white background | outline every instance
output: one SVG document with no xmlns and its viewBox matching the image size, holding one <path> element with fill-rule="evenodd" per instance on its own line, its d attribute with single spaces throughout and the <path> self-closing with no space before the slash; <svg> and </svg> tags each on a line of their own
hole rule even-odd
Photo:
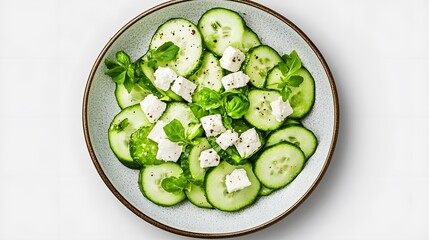
<svg viewBox="0 0 429 240">
<path fill-rule="evenodd" d="M 273 226 L 241 239 L 429 239 L 429 1 L 425 0 L 317 0 L 258 0 L 263 4 L 281 13 L 301 28 L 322 52 L 331 68 L 338 88 L 341 110 L 340 133 L 336 150 L 329 169 L 321 183 L 311 196 L 294 212 L 285 219 Z M 163 1 L 157 0 L 82 0 L 70 1 L 48 0 L 0 0 L 0 239 L 185 239 L 152 226 L 134 215 L 117 200 L 101 180 L 91 161 L 84 142 L 81 119 L 81 107 L 84 88 L 91 67 L 102 48 L 118 29 L 141 12 Z"/>
</svg>

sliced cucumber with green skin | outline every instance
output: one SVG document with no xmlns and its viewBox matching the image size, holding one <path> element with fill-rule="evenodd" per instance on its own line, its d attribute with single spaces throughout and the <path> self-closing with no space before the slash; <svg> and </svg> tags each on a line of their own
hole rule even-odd
<svg viewBox="0 0 429 240">
<path fill-rule="evenodd" d="M 255 175 L 252 170 L 252 165 L 248 164 L 235 166 L 231 165 L 225 161 L 221 161 L 221 163 L 211 171 L 207 174 L 206 179 L 206 188 L 205 186 L 208 201 L 214 207 L 223 211 L 237 211 L 253 203 L 256 199 L 260 190 L 261 186 L 260 182 Z M 232 193 L 228 193 L 225 182 L 226 176 L 232 173 L 235 169 L 239 169 L 244 168 L 251 184 L 250 186 Z"/>
<path fill-rule="evenodd" d="M 167 105 L 167 106 L 166 110 L 160 118 L 160 120 L 165 121 L 163 122 L 167 123 L 171 122 L 174 119 L 176 119 L 181 122 L 181 123 L 185 129 L 186 133 L 192 130 L 196 125 L 200 124 L 198 119 L 195 116 L 192 111 L 187 104 L 179 102 L 172 102 Z M 199 134 L 195 134 L 198 136 L 202 135 L 203 131 L 204 130 L 200 127 L 198 128 Z"/>
<path fill-rule="evenodd" d="M 260 197 L 261 196 L 267 196 L 271 194 L 271 193 L 275 191 L 275 189 L 268 188 L 265 186 L 263 184 L 259 192 Z"/>
<path fill-rule="evenodd" d="M 220 8 L 213 8 L 204 13 L 201 17 L 198 23 L 198 28 L 202 34 L 205 45 L 207 48 L 218 56 L 222 56 L 225 50 L 229 46 L 231 46 L 239 49 L 242 45 L 242 41 L 245 29 L 245 23 L 241 16 L 237 13 L 228 9 Z"/>
<path fill-rule="evenodd" d="M 159 27 L 153 36 L 149 47 L 151 50 L 156 49 L 166 42 L 170 41 L 180 48 L 176 58 L 172 61 L 156 63 L 160 66 L 169 67 L 175 71 L 179 75 L 185 77 L 191 76 L 200 67 L 203 54 L 203 44 L 202 37 L 197 27 L 191 22 L 185 19 L 179 18 L 174 19 L 170 19 Z"/>
<path fill-rule="evenodd" d="M 292 144 L 283 142 L 275 145 L 263 151 L 259 158 L 256 162 L 254 168 L 255 173 L 258 178 L 264 186 L 274 189 L 278 189 L 285 186 L 295 179 L 295 178 L 301 171 L 304 165 L 305 161 L 305 155 L 299 148 Z"/>
<path fill-rule="evenodd" d="M 167 162 L 159 165 L 151 165 L 146 167 L 141 170 L 139 180 L 139 185 L 142 192 L 148 199 L 158 205 L 165 206 L 172 206 L 177 204 L 187 198 L 184 192 L 176 193 L 171 193 L 164 190 L 161 185 L 162 180 L 172 176 L 179 177 L 182 172 L 181 167 L 175 163 Z"/>
<path fill-rule="evenodd" d="M 254 86 L 258 88 L 262 88 L 265 86 L 265 82 L 268 72 L 280 62 L 283 60 L 276 51 L 270 47 L 266 45 L 260 45 L 249 50 L 247 54 L 245 63 L 244 64 L 244 71 L 250 78 L 250 83 Z"/>
<path fill-rule="evenodd" d="M 141 59 L 143 59 L 143 63 L 141 64 L 141 68 L 145 76 L 153 86 L 155 88 L 155 92 L 158 92 L 158 94 L 153 94 L 155 95 L 159 98 L 162 98 L 162 96 L 166 96 L 170 98 L 175 101 L 183 101 L 183 100 L 180 96 L 175 93 L 170 89 L 166 91 L 164 91 L 156 87 L 154 83 L 155 82 L 154 69 L 149 66 L 147 62 L 147 55 L 146 55 Z M 154 92 L 153 90 L 152 93 Z"/>
<path fill-rule="evenodd" d="M 301 76 L 303 80 L 299 87 L 291 87 L 292 93 L 290 94 L 288 99 L 293 109 L 293 113 L 288 117 L 293 118 L 301 118 L 308 114 L 312 108 L 315 100 L 315 83 L 313 78 L 309 72 L 305 68 L 301 68 L 294 74 Z M 270 89 L 279 90 L 278 85 L 281 81 L 281 71 L 276 66 L 269 74 L 267 77 L 267 81 L 266 88 Z"/>
<path fill-rule="evenodd" d="M 121 163 L 130 168 L 139 169 L 140 165 L 134 161 L 130 154 L 129 147 L 130 136 L 138 129 L 145 126 L 151 126 L 151 124 L 146 117 L 139 104 L 134 105 L 124 109 L 118 114 L 115 117 L 112 121 L 109 128 L 108 133 L 109 145 L 115 155 Z M 118 128 L 124 120 L 129 122 L 123 129 Z"/>
<path fill-rule="evenodd" d="M 139 85 L 136 84 L 133 88 L 129 94 L 123 84 L 116 84 L 115 95 L 117 101 L 120 108 L 122 109 L 139 103 L 148 95 L 142 91 Z"/>
<path fill-rule="evenodd" d="M 206 138 L 201 138 L 199 139 L 195 140 L 199 142 L 198 144 L 192 147 L 189 153 L 189 155 L 187 159 L 182 160 L 182 168 L 186 168 L 189 172 L 191 178 L 196 181 L 201 183 L 204 182 L 205 175 L 207 170 L 207 168 L 201 168 L 200 166 L 200 162 L 199 157 L 202 151 L 203 151 L 212 147 L 211 146 L 208 142 Z"/>
<path fill-rule="evenodd" d="M 300 121 L 295 119 L 287 118 L 284 123 L 283 125 L 286 126 L 293 126 L 297 125 L 300 126 L 302 125 Z"/>
<path fill-rule="evenodd" d="M 274 130 L 282 126 L 283 122 L 277 121 L 275 116 L 273 115 L 270 103 L 277 100 L 281 96 L 278 91 L 270 90 L 263 90 L 255 89 L 250 91 L 248 97 L 250 105 L 248 110 L 243 117 L 253 126 L 261 130 L 267 131 Z"/>
<path fill-rule="evenodd" d="M 205 208 L 213 208 L 213 206 L 209 203 L 207 199 L 205 190 L 203 186 L 199 186 L 191 183 L 191 190 L 189 191 L 185 190 L 186 197 L 188 198 L 190 202 L 198 207 Z"/>
<path fill-rule="evenodd" d="M 202 64 L 196 73 L 189 78 L 189 80 L 193 81 L 197 86 L 196 92 L 205 87 L 206 87 L 219 92 L 222 88 L 222 84 L 221 80 L 224 75 L 223 70 L 218 59 L 210 52 L 206 52 L 203 57 Z"/>
<path fill-rule="evenodd" d="M 148 135 L 151 131 L 153 127 L 151 126 L 146 126 L 140 128 L 131 135 L 129 145 L 129 149 L 131 156 L 137 164 L 142 167 L 150 165 L 159 164 L 165 163 L 163 162 L 165 161 L 157 160 L 156 157 L 158 150 L 158 144 L 147 138 Z"/>
<path fill-rule="evenodd" d="M 273 146 L 278 143 L 286 141 L 291 143 L 295 145 L 300 148 L 303 152 L 306 160 L 312 156 L 315 151 L 317 147 L 317 140 L 314 134 L 309 130 L 301 126 L 290 126 L 283 129 L 278 130 L 272 133 L 268 138 L 265 147 Z"/>
<path fill-rule="evenodd" d="M 242 43 L 240 50 L 244 53 L 248 52 L 248 50 L 254 47 L 261 45 L 259 38 L 256 33 L 255 33 L 248 27 L 246 27 L 244 33 Z"/>
</svg>

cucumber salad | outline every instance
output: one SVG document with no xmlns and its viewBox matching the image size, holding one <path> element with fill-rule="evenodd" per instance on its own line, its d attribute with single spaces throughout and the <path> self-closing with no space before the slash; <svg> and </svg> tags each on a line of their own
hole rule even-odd
<svg viewBox="0 0 429 240">
<path fill-rule="evenodd" d="M 173 206 L 188 198 L 194 205 L 204 208 L 214 208 L 224 211 L 236 211 L 250 205 L 260 196 L 265 196 L 287 185 L 296 178 L 317 148 L 317 138 L 300 121 L 312 108 L 315 98 L 315 84 L 311 75 L 303 66 L 295 50 L 281 56 L 275 49 L 261 43 L 257 34 L 250 29 L 238 13 L 224 8 L 213 8 L 204 13 L 196 24 L 182 18 L 171 19 L 159 26 L 152 38 L 146 54 L 134 61 L 123 51 L 116 52 L 116 59 L 105 59 L 106 73 L 116 84 L 115 95 L 121 110 L 112 120 L 108 133 L 110 147 L 119 161 L 127 167 L 140 170 L 138 184 L 143 195 L 155 204 L 163 206 Z"/>
</svg>

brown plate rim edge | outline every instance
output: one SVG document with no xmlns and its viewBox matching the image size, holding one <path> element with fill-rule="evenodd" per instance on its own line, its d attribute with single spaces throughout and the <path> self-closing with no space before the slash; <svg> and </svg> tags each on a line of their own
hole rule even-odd
<svg viewBox="0 0 429 240">
<path fill-rule="evenodd" d="M 333 76 L 324 58 L 321 53 L 313 43 L 302 30 L 284 16 L 269 8 L 261 4 L 248 0 L 226 0 L 236 2 L 254 7 L 266 12 L 274 16 L 288 25 L 302 37 L 316 54 L 322 65 L 328 77 L 330 83 L 333 96 L 334 110 L 334 125 L 333 136 L 328 154 L 324 166 L 314 182 L 307 191 L 297 202 L 284 212 L 271 220 L 260 225 L 247 229 L 239 231 L 227 233 L 197 233 L 174 228 L 161 223 L 147 216 L 126 200 L 116 189 L 104 173 L 99 163 L 92 146 L 88 127 L 87 114 L 88 97 L 93 78 L 98 67 L 107 51 L 120 35 L 131 26 L 142 18 L 158 10 L 171 5 L 194 0 L 173 0 L 155 6 L 145 11 L 134 18 L 121 28 L 107 43 L 98 56 L 90 72 L 85 89 L 83 100 L 82 112 L 83 130 L 86 143 L 90 156 L 95 167 L 100 176 L 109 189 L 116 197 L 116 198 L 135 214 L 144 220 L 153 225 L 169 232 L 185 236 L 199 238 L 221 238 L 238 236 L 255 232 L 272 225 L 285 217 L 295 210 L 298 206 L 304 202 L 317 186 L 326 172 L 330 163 L 335 148 L 339 130 L 339 104 L 337 91 Z"/>
</svg>

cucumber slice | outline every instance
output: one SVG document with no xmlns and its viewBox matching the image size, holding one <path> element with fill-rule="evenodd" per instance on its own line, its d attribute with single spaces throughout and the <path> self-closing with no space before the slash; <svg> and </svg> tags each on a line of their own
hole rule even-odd
<svg viewBox="0 0 429 240">
<path fill-rule="evenodd" d="M 162 180 L 172 176 L 179 177 L 182 172 L 181 167 L 175 163 L 168 162 L 158 165 L 151 165 L 146 167 L 141 170 L 139 180 L 139 185 L 142 192 L 148 199 L 158 205 L 165 206 L 172 206 L 177 204 L 184 200 L 186 196 L 184 192 L 180 192 L 179 194 L 171 193 L 164 190 L 161 185 Z"/>
<path fill-rule="evenodd" d="M 252 85 L 258 88 L 263 88 L 265 84 L 266 77 L 269 71 L 279 63 L 283 60 L 276 51 L 270 47 L 266 45 L 261 45 L 254 48 L 250 49 L 246 56 L 246 60 L 244 64 L 244 72 L 250 77 L 250 81 Z"/>
<path fill-rule="evenodd" d="M 275 191 L 275 189 L 268 188 L 265 186 L 263 184 L 259 192 L 259 196 L 267 196 L 271 194 L 271 193 Z"/>
<path fill-rule="evenodd" d="M 259 38 L 256 33 L 255 33 L 248 27 L 246 27 L 244 32 L 243 37 L 242 44 L 240 50 L 244 53 L 248 52 L 248 50 L 254 47 L 261 45 Z"/>
<path fill-rule="evenodd" d="M 192 111 L 187 104 L 179 102 L 172 102 L 167 105 L 167 106 L 166 110 L 160 119 L 166 123 L 168 123 L 175 119 L 179 120 L 185 129 L 186 132 L 192 131 L 195 127 L 195 126 L 200 124 L 198 119 L 195 116 Z M 199 131 L 199 133 L 195 135 L 199 136 L 203 133 L 203 129 L 200 126 L 197 131 Z"/>
<path fill-rule="evenodd" d="M 206 195 L 205 189 L 201 186 L 195 185 L 196 184 L 191 184 L 191 190 L 189 191 L 186 190 L 185 193 L 190 202 L 198 207 L 205 208 L 213 208 L 213 207 L 208 201 Z"/>
<path fill-rule="evenodd" d="M 154 89 L 155 90 L 151 92 L 156 92 L 157 94 L 153 93 L 159 98 L 161 98 L 164 96 L 166 96 L 170 98 L 175 101 L 183 101 L 183 100 L 180 96 L 175 93 L 170 89 L 166 91 L 164 91 L 156 87 L 154 83 L 155 82 L 154 69 L 149 66 L 147 62 L 147 55 L 146 55 L 142 57 L 143 61 L 142 65 L 141 63 L 141 68 L 146 78 L 147 84 L 148 85 L 152 85 Z"/>
<path fill-rule="evenodd" d="M 201 17 L 198 23 L 198 27 L 203 37 L 205 45 L 209 50 L 213 52 L 218 56 L 222 56 L 226 48 L 230 46 L 237 48 L 241 47 L 243 36 L 245 29 L 245 23 L 239 14 L 233 11 L 227 9 L 221 8 L 213 8 L 204 13 Z"/>
<path fill-rule="evenodd" d="M 283 129 L 273 132 L 268 138 L 265 147 L 268 147 L 284 141 L 290 142 L 300 148 L 303 152 L 306 160 L 312 156 L 315 151 L 317 147 L 317 140 L 314 134 L 309 130 L 301 126 L 290 126 Z"/>
<path fill-rule="evenodd" d="M 303 81 L 299 87 L 291 87 L 292 93 L 290 94 L 288 99 L 293 109 L 293 113 L 288 117 L 293 118 L 301 118 L 305 116 L 311 110 L 315 100 L 315 83 L 313 78 L 309 72 L 304 68 L 302 68 L 296 72 L 296 75 L 303 77 Z M 278 85 L 281 81 L 282 74 L 279 68 L 275 67 L 267 76 L 267 83 L 266 88 L 270 89 L 279 90 Z"/>
<path fill-rule="evenodd" d="M 189 155 L 187 159 L 182 159 L 181 161 L 181 165 L 185 172 L 189 171 L 189 174 L 191 178 L 197 182 L 199 182 L 203 183 L 207 169 L 205 168 L 201 168 L 200 166 L 200 162 L 199 157 L 202 151 L 203 151 L 212 147 L 211 146 L 208 142 L 206 138 L 201 138 L 196 141 L 200 142 L 197 145 L 193 146 L 189 153 Z"/>
<path fill-rule="evenodd" d="M 282 126 L 282 122 L 276 120 L 275 116 L 273 116 L 270 104 L 271 102 L 277 100 L 281 96 L 279 92 L 271 90 L 263 90 L 255 89 L 250 91 L 248 97 L 250 105 L 248 110 L 243 117 L 252 125 L 257 128 L 261 130 L 267 131 L 274 130 Z"/>
<path fill-rule="evenodd" d="M 279 143 L 267 149 L 262 153 L 257 161 L 256 161 L 254 169 L 256 175 L 263 185 L 269 188 L 278 189 L 285 186 L 289 183 L 299 174 L 302 169 L 304 165 L 305 159 L 305 155 L 299 148 L 294 145 L 287 143 Z"/>
<path fill-rule="evenodd" d="M 166 62 L 158 63 L 158 66 L 164 66 L 172 68 L 178 75 L 185 77 L 191 76 L 200 67 L 203 53 L 203 46 L 202 37 L 196 26 L 191 22 L 185 19 L 179 18 L 174 19 L 170 19 L 159 27 L 153 36 L 149 47 L 151 50 L 156 49 L 166 42 L 171 41 L 180 48 L 178 53 L 176 59 Z"/>
<path fill-rule="evenodd" d="M 253 203 L 256 199 L 260 190 L 261 186 L 260 182 L 256 177 L 252 170 L 252 165 L 248 164 L 235 166 L 231 165 L 225 161 L 222 161 L 220 164 L 207 174 L 206 179 L 206 190 L 207 198 L 211 205 L 218 209 L 225 211 L 237 211 Z M 246 173 L 252 185 L 236 192 L 228 193 L 225 182 L 226 175 L 232 174 L 232 170 L 242 168 L 246 170 Z"/>
<path fill-rule="evenodd" d="M 147 95 L 147 94 L 143 92 L 139 86 L 140 85 L 135 85 L 129 94 L 123 84 L 116 84 L 115 94 L 118 104 L 121 109 L 140 103 Z"/>
<path fill-rule="evenodd" d="M 219 92 L 222 88 L 222 84 L 221 80 L 224 75 L 223 70 L 220 65 L 219 61 L 211 52 L 206 52 L 203 57 L 202 64 L 198 71 L 193 75 L 189 79 L 197 84 L 197 89 L 194 91 L 196 92 L 205 87 L 212 89 Z"/>
<path fill-rule="evenodd" d="M 140 165 L 134 161 L 130 154 L 129 147 L 130 136 L 138 129 L 144 126 L 150 126 L 151 124 L 146 117 L 139 104 L 134 105 L 124 109 L 118 114 L 115 117 L 112 121 L 109 128 L 108 133 L 109 145 L 115 155 L 121 163 L 130 168 L 139 169 Z M 128 124 L 122 129 L 119 127 L 123 121 L 128 121 Z"/>
<path fill-rule="evenodd" d="M 130 140 L 129 145 L 129 149 L 131 156 L 134 160 L 136 162 L 142 167 L 150 165 L 159 164 L 165 163 L 163 162 L 165 161 L 157 160 L 156 157 L 158 149 L 158 144 L 147 138 L 148 135 L 151 131 L 153 127 L 151 126 L 142 127 L 132 134 Z"/>
</svg>

